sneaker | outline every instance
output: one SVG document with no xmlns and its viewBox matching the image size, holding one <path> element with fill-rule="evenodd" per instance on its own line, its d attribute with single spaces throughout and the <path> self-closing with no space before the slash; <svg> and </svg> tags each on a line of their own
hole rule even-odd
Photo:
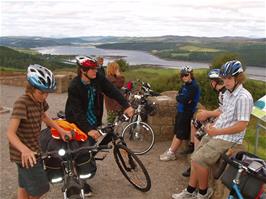
<svg viewBox="0 0 266 199">
<path fill-rule="evenodd" d="M 182 173 L 182 176 L 187 177 L 189 177 L 190 176 L 191 168 L 190 166 L 187 170 Z"/>
<path fill-rule="evenodd" d="M 171 152 L 168 150 L 167 151 L 160 155 L 160 160 L 163 161 L 175 160 L 176 158 L 175 153 Z"/>
<path fill-rule="evenodd" d="M 196 191 L 195 191 L 192 193 L 188 192 L 187 189 L 185 189 L 180 193 L 176 194 L 172 194 L 172 198 L 175 199 L 196 199 L 197 197 Z"/>
<path fill-rule="evenodd" d="M 211 197 L 213 194 L 213 189 L 212 188 L 208 188 L 207 193 L 204 195 L 203 195 L 199 193 L 197 195 L 197 199 L 207 199 L 211 198 Z"/>
<path fill-rule="evenodd" d="M 84 194 L 87 198 L 88 197 L 92 196 L 92 192 L 91 188 L 89 184 L 85 182 L 84 185 Z"/>
</svg>

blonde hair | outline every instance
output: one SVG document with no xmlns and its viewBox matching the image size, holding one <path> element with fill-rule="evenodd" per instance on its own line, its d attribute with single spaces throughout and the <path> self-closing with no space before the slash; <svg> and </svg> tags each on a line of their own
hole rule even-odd
<svg viewBox="0 0 266 199">
<path fill-rule="evenodd" d="M 242 72 L 243 73 L 239 73 L 235 78 L 235 82 L 236 80 L 239 84 L 243 84 L 244 83 L 246 79 L 246 75 Z"/>
<path fill-rule="evenodd" d="M 109 62 L 107 66 L 107 76 L 116 76 L 117 69 L 118 71 L 120 68 L 118 64 L 118 62 L 117 64 L 114 60 L 113 62 Z"/>
</svg>

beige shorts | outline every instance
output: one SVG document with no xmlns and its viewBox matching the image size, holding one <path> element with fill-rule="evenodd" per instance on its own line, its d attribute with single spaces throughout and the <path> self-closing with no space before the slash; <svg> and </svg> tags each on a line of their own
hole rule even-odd
<svg viewBox="0 0 266 199">
<path fill-rule="evenodd" d="M 228 148 L 232 147 L 234 143 L 232 142 L 227 141 L 219 139 L 214 139 L 209 136 L 204 136 L 201 141 L 200 144 L 194 152 L 191 157 L 191 160 L 197 163 L 206 168 L 208 168 L 216 163 L 217 161 L 220 157 Z"/>
</svg>

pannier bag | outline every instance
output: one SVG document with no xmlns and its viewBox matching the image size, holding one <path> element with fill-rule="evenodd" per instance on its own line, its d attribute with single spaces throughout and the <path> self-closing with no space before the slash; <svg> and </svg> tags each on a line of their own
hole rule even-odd
<svg viewBox="0 0 266 199">
<path fill-rule="evenodd" d="M 258 179 L 252 174 L 246 173 L 248 172 L 243 172 L 241 175 L 240 179 L 240 183 L 239 187 L 242 194 L 245 199 L 255 199 L 260 193 L 264 182 L 259 179 Z M 238 169 L 237 165 L 232 165 L 230 163 L 224 172 L 221 178 L 222 183 L 229 189 L 231 189 L 233 181 L 233 180 L 236 176 Z M 252 158 L 259 158 L 253 154 L 246 152 L 240 151 L 242 152 L 238 152 L 234 158 L 239 162 L 245 166 L 248 166 L 249 163 L 248 163 L 247 159 Z M 262 172 L 263 172 L 261 169 L 261 173 L 255 174 L 263 176 Z"/>
<path fill-rule="evenodd" d="M 49 182 L 53 184 L 62 182 L 63 180 L 63 170 L 61 165 L 61 161 L 63 161 L 59 158 L 50 156 L 45 159 L 44 160 L 44 168 L 46 172 L 46 174 L 48 178 Z"/>
</svg>

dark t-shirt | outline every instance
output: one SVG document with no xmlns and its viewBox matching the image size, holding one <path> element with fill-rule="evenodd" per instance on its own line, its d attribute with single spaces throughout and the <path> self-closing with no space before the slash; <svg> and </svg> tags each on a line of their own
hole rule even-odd
<svg viewBox="0 0 266 199">
<path fill-rule="evenodd" d="M 36 152 L 40 152 L 40 148 L 38 140 L 40 135 L 42 120 L 42 116 L 44 112 L 48 110 L 49 107 L 46 101 L 42 103 L 34 102 L 32 98 L 29 95 L 25 94 L 20 97 L 17 100 L 14 104 L 13 109 L 13 111 L 11 117 L 12 118 L 20 119 L 20 123 L 19 125 L 16 133 L 21 142 L 27 146 L 31 150 Z M 10 144 L 9 143 L 10 155 L 10 160 L 20 164 L 21 162 L 21 153 L 14 147 Z"/>
</svg>

